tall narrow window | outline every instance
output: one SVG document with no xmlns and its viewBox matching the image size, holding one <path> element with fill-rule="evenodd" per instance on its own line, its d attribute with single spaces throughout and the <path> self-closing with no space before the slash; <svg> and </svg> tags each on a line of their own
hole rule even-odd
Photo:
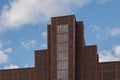
<svg viewBox="0 0 120 80">
<path fill-rule="evenodd" d="M 57 28 L 57 80 L 68 80 L 68 74 L 69 76 L 68 71 L 68 54 L 69 56 L 68 52 L 69 54 L 68 50 L 69 52 L 68 43 L 68 25 L 67 24 L 65 25 L 58 25 Z"/>
</svg>

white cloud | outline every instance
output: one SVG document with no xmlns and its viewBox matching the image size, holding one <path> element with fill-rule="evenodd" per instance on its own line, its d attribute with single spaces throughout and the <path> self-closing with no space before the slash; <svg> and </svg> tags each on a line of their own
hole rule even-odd
<svg viewBox="0 0 120 80">
<path fill-rule="evenodd" d="M 14 50 L 11 48 L 5 48 L 3 47 L 4 45 L 5 44 L 0 41 L 0 65 L 8 62 L 9 58 L 7 53 L 10 53 Z"/>
<path fill-rule="evenodd" d="M 3 64 L 8 62 L 8 58 L 9 58 L 7 54 L 5 53 L 10 53 L 14 50 L 11 48 L 7 48 L 4 50 L 0 50 L 0 64 Z"/>
<path fill-rule="evenodd" d="M 80 8 L 89 3 L 91 1 L 89 0 L 12 0 L 10 3 L 3 6 L 3 10 L 1 11 L 0 18 L 0 31 L 5 31 L 3 30 L 18 28 L 26 24 L 34 24 L 48 20 L 51 16 L 61 15 L 70 13 L 72 8 L 74 7 L 78 8 L 78 7 Z"/>
<path fill-rule="evenodd" d="M 20 43 L 22 46 L 23 47 L 27 49 L 31 49 L 30 48 L 35 46 L 36 42 L 36 40 L 28 40 L 26 41 L 21 41 Z"/>
<path fill-rule="evenodd" d="M 108 34 L 107 28 L 101 28 L 100 26 L 96 25 L 91 25 L 90 28 L 91 28 L 94 33 L 95 31 L 96 39 L 100 39 L 103 40 L 107 37 L 109 33 Z"/>
<path fill-rule="evenodd" d="M 8 66 L 5 66 L 4 70 L 5 69 L 12 69 L 19 68 L 19 66 L 12 64 Z"/>
<path fill-rule="evenodd" d="M 91 25 L 92 30 L 95 31 L 101 31 L 101 28 L 97 25 Z"/>
<path fill-rule="evenodd" d="M 35 65 L 33 64 L 25 64 L 25 67 L 33 67 Z"/>
<path fill-rule="evenodd" d="M 107 50 L 102 50 L 104 51 L 99 52 L 99 57 L 100 55 L 99 60 L 101 62 L 113 61 L 117 60 L 117 58 L 113 56 L 111 51 Z"/>
<path fill-rule="evenodd" d="M 99 2 L 99 3 L 103 4 L 108 2 L 112 0 L 98 0 Z"/>
<path fill-rule="evenodd" d="M 109 29 L 110 34 L 113 36 L 115 36 L 120 35 L 120 28 L 119 28 L 113 27 L 115 28 Z"/>
<path fill-rule="evenodd" d="M 47 31 L 46 31 L 42 33 L 42 37 L 46 39 L 47 37 Z"/>
<path fill-rule="evenodd" d="M 8 48 L 3 51 L 6 53 L 10 53 L 14 50 L 12 48 Z"/>
<path fill-rule="evenodd" d="M 4 53 L 4 52 L 0 50 L 0 65 L 8 62 L 8 55 Z"/>
<path fill-rule="evenodd" d="M 104 50 L 99 52 L 99 56 L 101 56 L 99 58 L 100 62 L 113 61 L 120 61 L 120 45 L 116 46 L 114 46 L 113 49 L 109 50 Z"/>
<path fill-rule="evenodd" d="M 119 46 L 114 46 L 114 48 L 113 49 L 116 55 L 120 56 L 120 46 L 118 45 Z"/>
<path fill-rule="evenodd" d="M 47 44 L 45 43 L 46 44 L 42 44 L 41 47 L 43 49 L 47 49 Z"/>
<path fill-rule="evenodd" d="M 120 28 L 118 27 L 103 27 L 96 25 L 91 25 L 90 28 L 91 28 L 94 33 L 95 31 L 96 37 L 97 39 L 101 39 L 101 40 L 105 39 L 110 36 L 115 37 L 120 35 Z"/>
</svg>

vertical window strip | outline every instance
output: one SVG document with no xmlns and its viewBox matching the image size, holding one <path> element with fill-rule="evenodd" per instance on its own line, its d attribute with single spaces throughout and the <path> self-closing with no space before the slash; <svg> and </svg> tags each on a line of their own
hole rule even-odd
<svg viewBox="0 0 120 80">
<path fill-rule="evenodd" d="M 68 33 L 66 34 L 58 34 L 57 37 L 57 41 L 60 42 L 68 42 Z"/>
<path fill-rule="evenodd" d="M 68 24 L 64 25 L 58 25 L 57 28 L 57 35 L 58 33 L 57 38 L 57 42 L 60 42 L 60 44 L 57 44 L 57 70 L 58 68 L 57 74 L 57 78 L 60 79 L 64 80 L 64 79 L 68 80 L 68 52 L 63 52 L 66 51 L 64 50 L 69 51 L 68 48 Z M 66 61 L 62 61 L 63 60 L 67 60 Z M 62 60 L 60 61 L 58 60 Z M 67 43 L 64 43 L 65 42 Z M 59 52 L 60 51 L 62 52 Z"/>
<path fill-rule="evenodd" d="M 68 24 L 64 24 L 66 25 L 58 25 L 57 28 L 57 32 L 60 33 L 68 33 Z"/>
</svg>

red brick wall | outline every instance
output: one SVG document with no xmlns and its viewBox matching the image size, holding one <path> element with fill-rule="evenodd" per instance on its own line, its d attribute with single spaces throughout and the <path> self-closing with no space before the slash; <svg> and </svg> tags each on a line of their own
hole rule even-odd
<svg viewBox="0 0 120 80">
<path fill-rule="evenodd" d="M 23 68 L 19 69 L 14 69 L 2 70 L 0 71 L 1 73 L 0 80 L 34 80 L 35 76 L 34 75 L 34 68 Z"/>
<path fill-rule="evenodd" d="M 84 62 L 85 60 L 84 66 L 85 64 L 84 69 L 84 80 L 97 80 L 97 49 L 96 45 L 92 46 L 85 46 L 85 47 L 84 51 L 85 49 L 84 54 Z"/>
<path fill-rule="evenodd" d="M 52 80 L 56 80 L 57 78 L 57 57 L 56 52 L 57 54 L 56 50 L 57 46 L 56 48 L 56 38 L 57 34 L 56 36 L 57 32 L 56 34 L 57 25 L 68 24 L 69 28 L 69 33 L 68 31 L 69 37 L 69 79 L 71 80 L 75 80 L 75 48 L 73 46 L 73 31 L 74 33 L 73 28 L 75 28 L 75 16 L 73 15 L 69 16 L 59 17 L 53 17 L 51 20 L 51 43 L 52 47 L 51 45 L 52 61 L 51 59 L 52 63 L 51 61 L 52 65 L 51 63 L 52 69 Z"/>
<path fill-rule="evenodd" d="M 84 48 L 83 50 L 84 46 L 84 26 L 82 21 L 78 22 L 76 22 L 76 26 L 75 29 L 76 27 L 75 32 L 75 71 L 76 77 L 75 75 L 76 79 L 77 80 L 82 80 L 84 75 L 83 73 L 84 71 L 83 72 L 84 68 L 84 63 L 83 65 L 84 61 L 84 58 L 81 56 L 84 56 Z"/>
<path fill-rule="evenodd" d="M 117 62 L 113 61 L 115 62 L 102 62 L 97 65 L 99 65 L 98 72 L 98 80 L 120 80 L 120 61 L 115 61 Z"/>
<path fill-rule="evenodd" d="M 48 59 L 49 55 L 47 50 L 38 50 L 40 51 L 35 51 L 35 71 L 36 75 L 35 73 L 36 77 L 36 80 L 41 80 L 39 79 L 44 80 L 50 80 L 50 75 L 49 77 L 50 73 L 49 75 L 50 71 L 49 69 L 50 69 L 49 61 L 50 63 L 49 57 Z"/>
</svg>

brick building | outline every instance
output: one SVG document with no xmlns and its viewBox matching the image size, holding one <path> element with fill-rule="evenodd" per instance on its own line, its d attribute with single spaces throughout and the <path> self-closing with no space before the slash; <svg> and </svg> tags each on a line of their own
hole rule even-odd
<svg viewBox="0 0 120 80">
<path fill-rule="evenodd" d="M 36 50 L 35 53 L 35 67 L 29 68 L 12 69 L 0 70 L 0 80 L 120 80 L 120 61 L 112 62 L 99 62 L 97 51 L 97 47 L 96 45 L 92 45 L 88 46 L 85 44 L 84 35 L 84 25 L 82 21 L 76 21 L 75 16 L 73 15 L 67 15 L 69 16 L 52 17 L 51 19 L 51 23 L 52 24 L 48 25 L 48 49 L 44 50 Z"/>
</svg>

